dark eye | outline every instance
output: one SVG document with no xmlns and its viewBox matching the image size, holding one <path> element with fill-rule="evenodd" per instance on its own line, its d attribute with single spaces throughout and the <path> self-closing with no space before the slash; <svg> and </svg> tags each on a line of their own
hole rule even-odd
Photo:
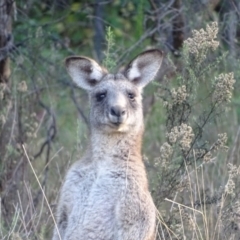
<svg viewBox="0 0 240 240">
<path fill-rule="evenodd" d="M 97 92 L 96 97 L 97 102 L 101 102 L 106 96 L 106 92 L 100 92 L 102 93 L 98 93 Z"/>
<path fill-rule="evenodd" d="M 135 94 L 134 93 L 130 93 L 129 91 L 128 96 L 128 97 L 130 100 L 134 100 L 135 98 Z"/>
</svg>

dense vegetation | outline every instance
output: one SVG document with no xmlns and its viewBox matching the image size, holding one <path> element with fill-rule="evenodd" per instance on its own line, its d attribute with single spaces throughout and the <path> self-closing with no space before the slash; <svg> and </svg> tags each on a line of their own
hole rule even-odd
<svg viewBox="0 0 240 240">
<path fill-rule="evenodd" d="M 236 0 L 202 0 L 198 1 L 180 0 L 92 0 L 88 1 L 60 0 L 49 1 L 23 0 L 0 0 L 0 201 L 0 239 L 50 239 L 54 223 L 53 218 L 60 187 L 69 166 L 80 157 L 86 147 L 88 136 L 88 100 L 86 94 L 72 84 L 64 68 L 64 57 L 75 54 L 91 57 L 114 71 L 142 51 L 151 48 L 161 48 L 165 54 L 164 62 L 154 82 L 144 92 L 145 133 L 143 146 L 144 160 L 148 172 L 150 188 L 158 211 L 158 239 L 240 239 L 240 196 L 239 181 L 240 169 L 239 165 L 240 153 L 240 72 L 239 68 L 240 40 L 240 3 Z M 7 26 L 9 34 L 4 44 L 1 37 L 4 31 L 3 12 L 5 3 L 10 8 L 9 15 L 12 19 L 11 27 Z"/>
</svg>

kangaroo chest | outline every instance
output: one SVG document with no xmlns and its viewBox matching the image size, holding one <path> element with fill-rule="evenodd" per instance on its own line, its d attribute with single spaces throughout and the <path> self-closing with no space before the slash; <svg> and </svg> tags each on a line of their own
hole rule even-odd
<svg viewBox="0 0 240 240">
<path fill-rule="evenodd" d="M 70 220 L 76 227 L 77 235 L 88 235 L 92 232 L 96 232 L 96 229 L 103 234 L 101 239 L 116 239 L 113 235 L 116 231 L 116 228 L 126 221 L 130 224 L 133 224 L 136 220 L 145 216 L 146 214 L 146 202 L 151 212 L 155 210 L 151 208 L 152 203 L 148 191 L 144 188 L 146 181 L 145 176 L 141 176 L 138 169 L 133 168 L 131 163 L 125 164 L 120 167 L 110 163 L 102 163 L 97 166 L 89 167 L 88 171 L 75 170 L 76 178 L 75 185 L 77 201 L 72 202 L 72 210 L 70 216 Z M 76 181 L 78 177 L 80 181 Z M 91 183 L 90 181 L 85 179 L 91 179 Z"/>
</svg>

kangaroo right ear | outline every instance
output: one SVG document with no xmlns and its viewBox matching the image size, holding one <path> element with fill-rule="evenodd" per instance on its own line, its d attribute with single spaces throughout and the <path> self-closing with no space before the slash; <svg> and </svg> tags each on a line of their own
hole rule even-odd
<svg viewBox="0 0 240 240">
<path fill-rule="evenodd" d="M 95 61 L 89 58 L 80 56 L 73 56 L 66 58 L 65 62 L 66 68 L 73 81 L 77 84 L 76 85 L 84 89 L 89 91 L 90 90 L 99 82 L 106 73 L 106 71 Z"/>
</svg>

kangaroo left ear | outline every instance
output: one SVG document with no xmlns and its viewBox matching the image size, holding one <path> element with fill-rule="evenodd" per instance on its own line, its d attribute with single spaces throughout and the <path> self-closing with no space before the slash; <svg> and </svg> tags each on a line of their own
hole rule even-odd
<svg viewBox="0 0 240 240">
<path fill-rule="evenodd" d="M 129 63 L 126 67 L 124 71 L 124 75 L 131 81 L 135 83 L 138 87 L 142 88 L 146 86 L 149 82 L 153 80 L 161 65 L 163 57 L 163 52 L 157 49 L 153 49 L 144 52 L 139 55 Z"/>
</svg>

